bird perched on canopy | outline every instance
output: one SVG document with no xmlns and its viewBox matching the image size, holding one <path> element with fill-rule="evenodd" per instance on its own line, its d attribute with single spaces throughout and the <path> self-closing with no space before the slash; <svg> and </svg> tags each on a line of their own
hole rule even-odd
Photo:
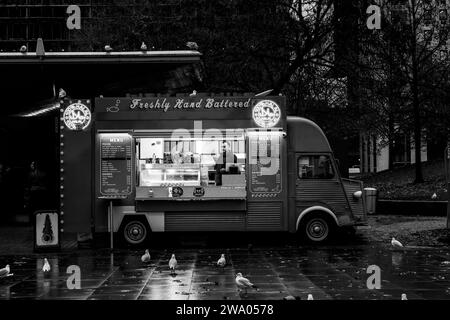
<svg viewBox="0 0 450 320">
<path fill-rule="evenodd" d="M 199 48 L 198 44 L 195 42 L 187 42 L 186 45 L 189 49 L 194 50 L 198 50 Z"/>
</svg>

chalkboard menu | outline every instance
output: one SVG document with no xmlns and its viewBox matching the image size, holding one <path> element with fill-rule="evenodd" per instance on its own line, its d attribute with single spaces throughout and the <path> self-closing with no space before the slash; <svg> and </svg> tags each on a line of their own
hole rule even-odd
<svg viewBox="0 0 450 320">
<path fill-rule="evenodd" d="M 280 150 L 280 136 L 261 133 L 249 137 L 250 167 L 250 190 L 252 194 L 279 194 L 282 190 Z"/>
<path fill-rule="evenodd" d="M 119 197 L 130 194 L 132 190 L 132 139 L 130 135 L 121 133 L 112 134 L 108 133 L 100 134 L 100 194 L 103 196 L 115 196 Z"/>
</svg>

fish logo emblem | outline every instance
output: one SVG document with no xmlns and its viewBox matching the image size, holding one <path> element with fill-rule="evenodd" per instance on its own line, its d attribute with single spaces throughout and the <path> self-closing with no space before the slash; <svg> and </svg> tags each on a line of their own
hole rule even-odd
<svg viewBox="0 0 450 320">
<path fill-rule="evenodd" d="M 114 106 L 107 107 L 106 110 L 107 112 L 111 112 L 114 113 L 119 111 L 120 109 L 119 104 L 120 106 L 120 99 L 116 100 L 116 102 Z"/>
</svg>

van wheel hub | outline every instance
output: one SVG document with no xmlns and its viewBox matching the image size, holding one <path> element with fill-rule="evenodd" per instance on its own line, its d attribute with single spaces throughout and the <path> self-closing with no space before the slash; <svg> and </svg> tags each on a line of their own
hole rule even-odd
<svg viewBox="0 0 450 320">
<path fill-rule="evenodd" d="M 327 223 L 324 219 L 320 218 L 313 218 L 307 222 L 306 231 L 308 238 L 314 241 L 322 241 L 328 237 L 329 231 L 329 227 Z"/>
<path fill-rule="evenodd" d="M 138 244 L 144 241 L 147 235 L 147 230 L 145 226 L 142 222 L 138 221 L 131 221 L 125 226 L 124 231 L 124 236 L 127 242 L 131 243 L 132 244 Z"/>
</svg>

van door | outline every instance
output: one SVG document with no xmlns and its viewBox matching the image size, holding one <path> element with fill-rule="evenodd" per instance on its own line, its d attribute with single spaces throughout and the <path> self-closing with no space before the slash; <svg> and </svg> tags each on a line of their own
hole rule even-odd
<svg viewBox="0 0 450 320">
<path fill-rule="evenodd" d="M 305 215 L 298 226 L 299 230 L 303 228 L 310 241 L 320 241 L 332 231 L 332 227 L 336 225 L 336 219 L 331 215 L 326 213 L 327 209 L 336 215 L 340 225 L 342 219 L 345 223 L 346 217 L 350 220 L 348 214 L 350 210 L 342 184 L 331 153 L 296 153 L 296 163 L 297 169 L 295 193 L 297 214 L 299 215 L 306 209 L 316 206 L 325 208 L 325 210 L 316 210 Z M 313 218 L 316 216 L 321 216 L 321 218 Z M 324 219 L 328 226 L 324 225 Z"/>
</svg>

